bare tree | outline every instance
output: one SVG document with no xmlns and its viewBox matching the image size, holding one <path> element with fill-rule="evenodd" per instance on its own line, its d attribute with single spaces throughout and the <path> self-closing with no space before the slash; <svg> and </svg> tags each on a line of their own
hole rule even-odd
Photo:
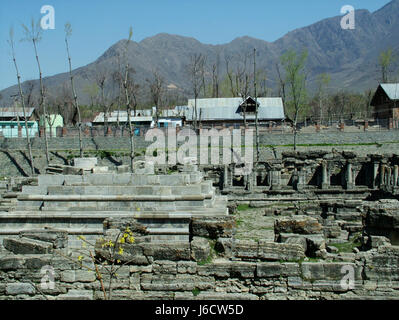
<svg viewBox="0 0 399 320">
<path fill-rule="evenodd" d="M 83 150 L 82 135 L 82 131 L 81 127 L 82 125 L 80 108 L 78 102 L 78 100 L 74 85 L 72 70 L 71 59 L 69 48 L 68 37 L 70 37 L 72 33 L 72 28 L 70 23 L 66 23 L 65 26 L 65 40 L 68 59 L 69 68 L 69 72 L 71 87 L 73 97 L 74 107 L 77 113 L 78 119 L 79 144 L 80 156 L 81 157 L 83 157 Z"/>
<path fill-rule="evenodd" d="M 284 78 L 282 76 L 280 70 L 279 63 L 276 63 L 276 69 L 278 77 L 279 86 L 278 93 L 279 91 L 279 96 L 282 98 L 284 107 L 285 107 L 286 95 L 286 82 Z"/>
<path fill-rule="evenodd" d="M 104 70 L 100 70 L 102 71 L 97 71 L 96 78 L 96 83 L 100 90 L 100 103 L 102 107 L 104 115 L 104 135 L 108 135 L 108 115 L 110 111 L 111 104 L 109 103 L 107 98 L 105 94 L 106 81 L 108 76 L 108 73 Z"/>
<path fill-rule="evenodd" d="M 114 83 L 118 87 L 119 91 L 119 95 L 118 93 L 116 100 L 117 106 L 117 126 L 119 129 L 120 125 L 119 121 L 120 119 L 120 107 L 122 103 L 123 89 L 123 82 L 124 78 L 122 70 L 121 59 L 120 53 L 118 53 L 117 58 L 117 69 L 112 75 L 112 79 Z M 133 115 L 136 116 L 136 114 Z"/>
<path fill-rule="evenodd" d="M 130 69 L 127 55 L 128 47 L 130 40 L 132 39 L 133 33 L 132 27 L 130 27 L 129 32 L 129 36 L 127 40 L 126 39 L 126 44 L 124 48 L 124 53 L 125 67 L 123 83 L 125 93 L 127 113 L 127 118 L 129 127 L 130 145 L 131 149 L 130 156 L 130 162 L 131 172 L 135 171 L 134 170 L 134 133 L 133 128 L 134 130 L 131 120 L 131 98 L 129 90 L 129 74 L 131 69 Z M 130 77 L 130 82 L 132 79 L 132 77 Z"/>
<path fill-rule="evenodd" d="M 48 116 L 46 108 L 46 103 L 45 99 L 46 99 L 43 81 L 41 67 L 38 55 L 37 48 L 37 44 L 41 39 L 41 28 L 39 23 L 35 24 L 34 20 L 32 19 L 30 28 L 25 25 L 22 25 L 25 35 L 24 41 L 31 41 L 33 45 L 37 64 L 39 73 L 40 85 L 40 97 L 41 95 L 40 104 L 40 109 L 43 110 L 44 120 L 44 124 L 43 128 L 45 143 L 45 152 L 47 165 L 49 164 L 49 160 L 48 143 L 46 128 L 46 124 Z"/>
<path fill-rule="evenodd" d="M 31 171 L 31 173 L 32 177 L 35 173 L 34 169 L 34 165 L 31 147 L 30 137 L 29 132 L 27 119 L 26 112 L 24 96 L 22 89 L 21 82 L 21 78 L 19 72 L 18 66 L 16 60 L 15 50 L 14 35 L 13 29 L 11 27 L 9 34 L 9 38 L 8 42 L 11 48 L 13 62 L 15 67 L 18 84 L 19 94 L 21 101 L 22 108 L 23 112 L 25 125 L 26 139 L 29 158 Z"/>
<path fill-rule="evenodd" d="M 190 80 L 194 96 L 194 129 L 197 129 L 198 114 L 197 109 L 197 100 L 204 84 L 203 78 L 205 61 L 205 56 L 201 54 L 194 54 L 190 56 L 190 62 L 187 68 L 188 73 L 190 77 Z"/>
<path fill-rule="evenodd" d="M 218 98 L 219 96 L 219 78 L 220 60 L 220 53 L 218 52 L 217 54 L 216 61 L 213 65 L 212 63 L 212 97 L 214 98 Z"/>
<path fill-rule="evenodd" d="M 303 109 L 306 102 L 306 75 L 304 70 L 307 57 L 307 52 L 303 51 L 299 56 L 294 50 L 290 50 L 281 56 L 281 62 L 285 70 L 286 77 L 285 81 L 289 87 L 290 100 L 286 102 L 290 108 L 293 115 L 293 122 L 294 144 L 294 150 L 296 150 L 297 124 L 299 112 Z"/>
<path fill-rule="evenodd" d="M 155 121 L 156 127 L 158 124 L 159 114 L 161 109 L 162 101 L 163 98 L 165 93 L 165 81 L 158 71 L 154 70 L 153 73 L 152 79 L 147 79 L 146 81 L 148 82 L 149 86 L 150 94 L 152 102 L 155 106 Z"/>
<path fill-rule="evenodd" d="M 318 89 L 319 109 L 319 118 L 320 124 L 322 123 L 323 119 L 323 103 L 325 99 L 325 94 L 326 88 L 330 82 L 331 81 L 331 77 L 329 74 L 325 73 L 321 74 L 320 74 L 317 79 Z"/>
</svg>

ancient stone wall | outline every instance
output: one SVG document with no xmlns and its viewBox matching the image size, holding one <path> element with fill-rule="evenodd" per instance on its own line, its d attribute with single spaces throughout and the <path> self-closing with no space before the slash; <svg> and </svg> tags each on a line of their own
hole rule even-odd
<svg viewBox="0 0 399 320">
<path fill-rule="evenodd" d="M 198 220 L 192 221 L 192 240 L 188 243 L 151 243 L 146 241 L 145 228 L 131 227 L 135 231 L 136 243 L 123 245 L 125 254 L 118 257 L 120 266 L 112 283 L 112 299 L 218 299 L 241 300 L 294 299 L 387 299 L 398 298 L 399 278 L 399 247 L 384 243 L 375 248 L 350 254 L 330 254 L 330 259 L 315 261 L 306 256 L 305 248 L 300 241 L 282 243 L 264 240 L 254 241 L 241 241 L 232 239 L 232 220 Z M 30 232 L 4 240 L 5 249 L 0 254 L 0 299 L 104 299 L 104 293 L 94 271 L 94 266 L 87 257 L 79 261 L 79 250 L 68 250 L 63 233 L 47 232 Z M 320 232 L 320 225 L 312 221 L 290 222 L 286 219 L 277 225 L 275 230 L 296 232 L 298 236 L 306 231 L 308 238 Z M 130 225 L 131 219 L 109 224 L 111 228 L 105 231 L 105 241 L 112 238 L 112 228 Z M 102 269 L 103 283 L 108 298 L 109 291 L 107 272 Z M 97 245 L 93 251 L 100 257 L 106 256 L 102 247 Z"/>
</svg>

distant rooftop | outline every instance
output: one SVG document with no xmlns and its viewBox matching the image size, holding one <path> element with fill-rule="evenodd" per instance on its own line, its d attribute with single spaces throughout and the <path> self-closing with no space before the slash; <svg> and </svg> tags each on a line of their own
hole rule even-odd
<svg viewBox="0 0 399 320">
<path fill-rule="evenodd" d="M 385 84 L 380 84 L 380 85 L 387 95 L 391 100 L 398 100 L 399 98 L 399 83 L 383 83 Z"/>
<path fill-rule="evenodd" d="M 8 107 L 6 108 L 0 108 L 0 118 L 24 117 L 23 109 L 22 108 Z M 27 118 L 28 116 L 29 118 L 32 114 L 35 108 L 31 107 L 33 108 L 25 108 Z"/>
<path fill-rule="evenodd" d="M 207 99 L 197 99 L 197 117 L 204 121 L 209 120 L 242 120 L 243 118 L 241 106 L 244 101 L 242 98 L 211 98 Z M 283 103 L 282 99 L 279 97 L 261 97 L 256 99 L 259 106 L 258 111 L 258 120 L 281 120 L 285 119 Z M 195 99 L 190 99 L 188 102 L 188 108 L 185 113 L 187 120 L 194 120 L 194 113 Z M 251 120 L 255 119 L 255 114 L 252 112 L 247 112 L 246 119 Z M 251 96 L 246 99 L 254 100 Z"/>
</svg>

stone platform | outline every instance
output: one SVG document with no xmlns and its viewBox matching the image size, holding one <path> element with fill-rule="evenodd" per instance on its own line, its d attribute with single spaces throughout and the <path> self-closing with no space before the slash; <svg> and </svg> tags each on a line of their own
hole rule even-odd
<svg viewBox="0 0 399 320">
<path fill-rule="evenodd" d="M 227 196 L 217 196 L 211 181 L 203 180 L 203 174 L 197 170 L 196 166 L 191 165 L 171 174 L 142 173 L 139 169 L 136 173 L 118 173 L 114 172 L 92 173 L 96 170 L 81 171 L 79 175 L 59 174 L 46 174 L 37 176 L 37 185 L 24 185 L 21 192 L 7 193 L 4 197 L 11 199 L 8 204 L 7 211 L 0 211 L 0 238 L 11 235 L 18 235 L 21 231 L 42 228 L 64 230 L 68 232 L 72 244 L 78 235 L 95 236 L 103 234 L 103 221 L 107 218 L 134 218 L 147 227 L 151 237 L 151 241 L 163 240 L 180 241 L 189 241 L 189 222 L 192 217 L 207 217 L 224 216 L 228 215 L 227 202 Z"/>
</svg>

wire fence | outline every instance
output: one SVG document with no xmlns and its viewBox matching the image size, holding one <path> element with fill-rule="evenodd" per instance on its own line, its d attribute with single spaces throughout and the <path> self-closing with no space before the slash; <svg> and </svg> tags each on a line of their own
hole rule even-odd
<svg viewBox="0 0 399 320">
<path fill-rule="evenodd" d="M 372 119 L 368 120 L 354 119 L 344 119 L 342 120 L 308 121 L 304 121 L 297 123 L 297 131 L 301 133 L 339 132 L 383 131 L 392 130 L 399 130 L 399 119 Z M 96 126 L 82 125 L 81 129 L 83 137 L 89 138 L 105 136 L 120 137 L 129 137 L 129 125 L 120 125 Z M 260 134 L 291 134 L 293 130 L 292 122 L 286 121 L 270 121 L 266 122 L 259 122 L 258 130 Z M 47 129 L 47 135 L 50 137 L 79 137 L 79 130 L 78 126 L 66 126 Z M 231 130 L 238 129 L 245 130 L 244 123 L 233 123 L 215 122 L 213 123 L 200 123 L 198 131 L 214 129 L 218 130 L 227 129 Z M 0 137 L 15 138 L 21 138 L 25 137 L 25 128 L 16 129 L 0 128 Z M 134 136 L 145 136 L 148 130 L 153 129 L 148 126 L 134 126 Z M 43 128 L 39 128 L 41 129 L 29 132 L 31 137 L 41 137 L 45 134 Z M 174 127 L 177 131 L 185 129 L 194 129 L 193 125 L 189 124 L 187 125 Z M 251 128 L 255 130 L 255 124 L 251 122 L 247 124 L 247 128 Z M 166 133 L 169 127 L 158 127 L 158 129 Z"/>
</svg>

